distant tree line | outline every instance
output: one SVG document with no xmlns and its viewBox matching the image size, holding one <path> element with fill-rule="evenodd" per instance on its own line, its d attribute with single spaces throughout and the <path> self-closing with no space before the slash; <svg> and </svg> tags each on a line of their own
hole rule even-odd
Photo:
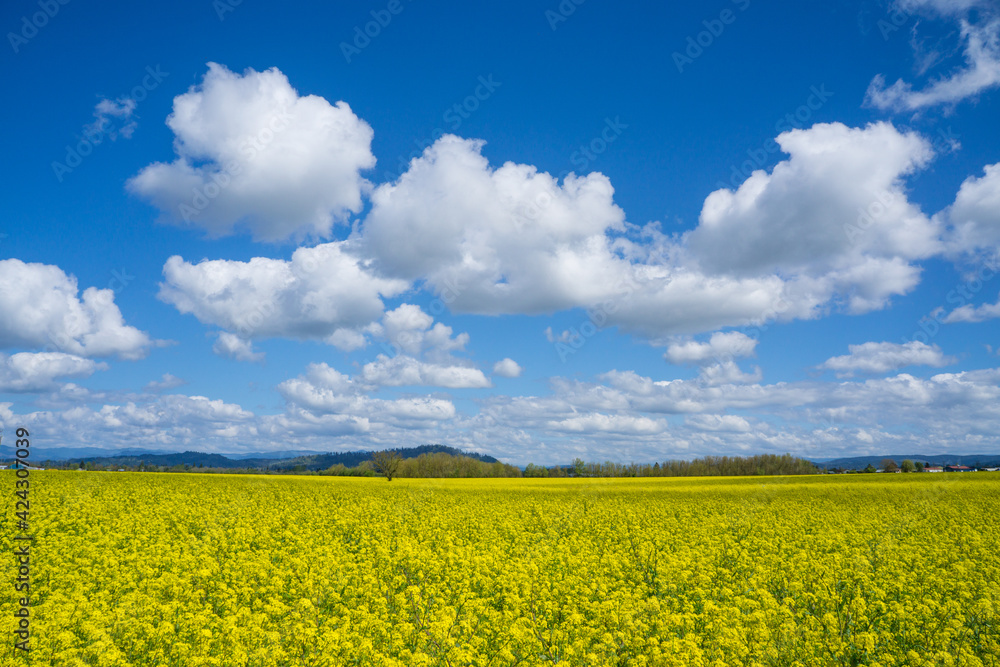
<svg viewBox="0 0 1000 667">
<path fill-rule="evenodd" d="M 688 461 L 682 460 L 671 460 L 649 464 L 626 464 L 609 461 L 602 463 L 589 463 L 578 458 L 569 466 L 556 466 L 548 468 L 529 464 L 523 472 L 526 477 L 669 477 L 782 475 L 815 474 L 821 472 L 812 462 L 786 454 L 782 455 L 765 454 L 747 457 L 709 456 Z"/>
<path fill-rule="evenodd" d="M 392 457 L 393 452 L 376 452 L 371 461 L 366 461 L 354 467 L 348 467 L 341 464 L 334 465 L 319 473 L 323 475 L 346 476 L 376 476 L 381 474 L 388 479 L 397 478 L 479 478 L 520 477 L 522 473 L 518 467 L 500 462 L 489 463 L 467 456 L 457 456 L 444 453 L 429 453 L 406 459 Z"/>
</svg>

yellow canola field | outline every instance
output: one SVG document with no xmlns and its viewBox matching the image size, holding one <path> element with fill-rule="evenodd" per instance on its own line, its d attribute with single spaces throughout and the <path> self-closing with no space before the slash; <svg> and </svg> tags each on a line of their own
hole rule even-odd
<svg viewBox="0 0 1000 667">
<path fill-rule="evenodd" d="M 448 665 L 761 665 L 1000 665 L 1000 476 L 992 473 L 759 478 L 419 480 L 44 471 L 31 473 L 32 578 L 30 664 L 123 666 Z M 1 664 L 29 664 L 13 652 L 15 593 L 7 582 L 0 612 Z M 10 506 L 3 523 L 5 553 L 0 572 L 14 573 L 14 476 L 4 472 L 0 482 Z"/>
</svg>

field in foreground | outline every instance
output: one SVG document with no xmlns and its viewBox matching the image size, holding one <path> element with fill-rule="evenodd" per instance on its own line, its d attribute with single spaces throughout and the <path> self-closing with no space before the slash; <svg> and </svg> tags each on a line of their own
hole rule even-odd
<svg viewBox="0 0 1000 667">
<path fill-rule="evenodd" d="M 1000 476 L 994 473 L 763 478 L 506 480 L 395 480 L 45 471 L 31 473 L 32 593 L 32 665 L 545 665 L 1000 665 Z M 2 664 L 22 664 L 13 658 L 13 584 L 5 584 L 0 621 Z M 9 507 L 5 514 L 2 573 L 13 573 L 13 472 L 0 474 Z"/>
</svg>

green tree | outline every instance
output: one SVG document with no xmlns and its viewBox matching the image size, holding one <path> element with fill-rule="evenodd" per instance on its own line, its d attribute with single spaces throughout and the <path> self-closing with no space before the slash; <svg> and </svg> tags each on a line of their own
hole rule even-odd
<svg viewBox="0 0 1000 667">
<path fill-rule="evenodd" d="M 915 472 L 915 466 L 913 461 L 909 459 L 904 459 L 900 465 L 900 470 L 904 473 Z"/>
<path fill-rule="evenodd" d="M 869 463 L 863 471 L 865 473 L 872 473 L 876 472 L 876 471 L 875 467 L 871 464 Z"/>
<path fill-rule="evenodd" d="M 925 465 L 923 462 L 917 461 L 919 462 L 915 462 L 915 472 L 924 472 Z"/>
<path fill-rule="evenodd" d="M 379 473 L 386 477 L 387 481 L 391 482 L 399 467 L 403 459 L 398 452 L 388 450 L 375 453 L 372 458 L 372 467 Z"/>
<path fill-rule="evenodd" d="M 548 470 L 543 466 L 539 466 L 533 463 L 529 463 L 525 468 L 524 473 L 524 477 L 548 477 Z"/>
</svg>

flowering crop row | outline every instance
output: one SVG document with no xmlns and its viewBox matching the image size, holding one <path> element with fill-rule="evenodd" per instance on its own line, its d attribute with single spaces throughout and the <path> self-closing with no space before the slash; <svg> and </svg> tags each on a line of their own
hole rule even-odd
<svg viewBox="0 0 1000 667">
<path fill-rule="evenodd" d="M 990 474 L 681 479 L 435 480 L 236 476 L 124 474 L 45 471 L 33 475 L 32 664 L 121 666 L 450 665 L 662 665 L 666 666 L 933 665 L 1000 666 L 1000 477 Z M 12 637 L 15 601 L 11 592 L 1 600 L 0 637 Z M 0 654 L 1 664 L 21 664 L 7 647 Z M 14 527 L 8 516 L 2 527 L 7 546 Z M 13 572 L 9 556 L 0 571 Z"/>
</svg>

